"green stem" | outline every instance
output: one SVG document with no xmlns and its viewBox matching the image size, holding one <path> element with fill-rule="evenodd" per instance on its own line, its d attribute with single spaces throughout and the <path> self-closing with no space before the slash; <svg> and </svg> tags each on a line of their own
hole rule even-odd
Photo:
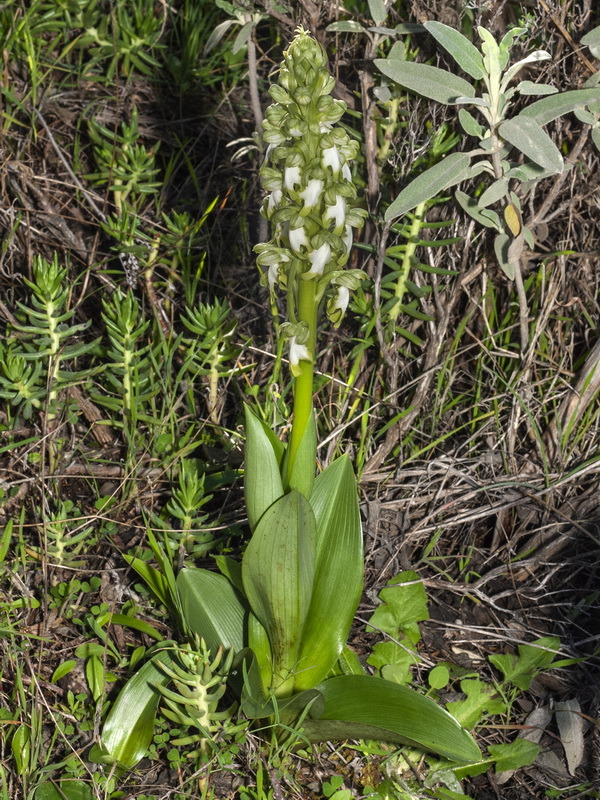
<svg viewBox="0 0 600 800">
<path fill-rule="evenodd" d="M 308 323 L 309 337 L 307 347 L 312 358 L 311 362 L 301 360 L 299 365 L 301 372 L 294 382 L 293 420 L 290 438 L 286 482 L 288 486 L 298 451 L 308 425 L 311 421 L 313 410 L 313 391 L 314 363 L 316 344 L 317 305 L 315 296 L 316 280 L 300 280 L 298 292 L 298 321 Z"/>
<path fill-rule="evenodd" d="M 409 234 L 408 241 L 406 245 L 398 278 L 395 289 L 395 295 L 397 301 L 390 311 L 390 318 L 394 324 L 397 320 L 401 309 L 402 300 L 406 290 L 406 283 L 419 238 L 419 234 L 422 226 L 426 204 L 424 201 L 416 207 Z"/>
</svg>

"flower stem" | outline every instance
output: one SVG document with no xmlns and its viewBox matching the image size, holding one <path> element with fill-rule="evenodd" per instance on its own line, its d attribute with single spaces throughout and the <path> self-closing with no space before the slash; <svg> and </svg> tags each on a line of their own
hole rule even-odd
<svg viewBox="0 0 600 800">
<path fill-rule="evenodd" d="M 316 280 L 300 280 L 298 290 L 298 321 L 307 323 L 309 331 L 309 339 L 307 343 L 307 347 L 311 356 L 311 361 L 302 360 L 299 364 L 300 374 L 294 381 L 294 396 L 292 428 L 290 438 L 286 481 L 288 485 L 292 474 L 299 448 L 307 428 L 311 421 L 313 409 L 313 386 L 316 339 L 317 304 L 315 296 Z M 314 466 L 316 459 L 316 451 L 311 462 Z"/>
</svg>

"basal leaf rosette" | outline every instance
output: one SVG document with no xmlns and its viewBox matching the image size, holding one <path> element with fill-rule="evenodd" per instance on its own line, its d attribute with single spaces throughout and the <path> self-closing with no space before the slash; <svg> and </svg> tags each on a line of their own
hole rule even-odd
<svg viewBox="0 0 600 800">
<path fill-rule="evenodd" d="M 357 156 L 358 146 L 341 127 L 334 127 L 346 110 L 346 104 L 329 96 L 336 82 L 327 72 L 327 58 L 322 46 L 301 28 L 284 56 L 277 83 L 268 90 L 274 102 L 267 110 L 263 124 L 265 141 L 269 143 L 265 162 L 260 172 L 263 186 L 268 193 L 260 212 L 272 223 L 272 241 L 256 246 L 258 266 L 263 270 L 263 280 L 274 292 L 278 285 L 287 292 L 289 321 L 293 324 L 299 322 L 302 314 L 298 312 L 298 295 L 302 282 L 316 281 L 315 302 L 327 299 L 327 312 L 334 325 L 339 325 L 348 303 L 349 286 L 332 278 L 347 264 L 353 240 L 353 229 L 362 226 L 366 212 L 353 206 L 357 196 L 350 169 L 350 162 Z M 354 277 L 349 283 L 355 288 L 362 273 L 353 270 Z M 311 358 L 307 348 L 301 357 Z"/>
</svg>

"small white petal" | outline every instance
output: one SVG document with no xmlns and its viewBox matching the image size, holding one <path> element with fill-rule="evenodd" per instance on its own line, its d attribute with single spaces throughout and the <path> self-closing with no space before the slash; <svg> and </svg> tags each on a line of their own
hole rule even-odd
<svg viewBox="0 0 600 800">
<path fill-rule="evenodd" d="M 302 246 L 308 246 L 308 241 L 304 227 L 300 226 L 301 227 L 290 229 L 289 232 L 289 237 L 290 245 L 294 251 L 299 252 Z"/>
<path fill-rule="evenodd" d="M 340 286 L 337 290 L 337 294 L 336 298 L 335 309 L 339 309 L 343 315 L 345 312 L 349 303 L 350 293 L 348 288 L 344 286 Z"/>
<path fill-rule="evenodd" d="M 322 160 L 323 167 L 331 167 L 334 175 L 338 173 L 342 165 L 340 154 L 340 152 L 336 146 L 331 146 L 333 147 L 323 149 Z"/>
<path fill-rule="evenodd" d="M 350 168 L 348 164 L 344 163 L 342 167 L 342 175 L 346 180 L 351 181 L 352 181 L 352 177 Z"/>
<path fill-rule="evenodd" d="M 323 192 L 324 182 L 318 179 L 310 179 L 305 190 L 300 193 L 300 197 L 303 199 L 305 208 L 313 208 L 319 201 Z"/>
<path fill-rule="evenodd" d="M 343 226 L 345 222 L 347 210 L 347 204 L 345 198 L 337 194 L 335 205 L 327 207 L 324 217 L 326 221 L 333 219 L 335 220 L 335 227 L 339 228 Z"/>
<path fill-rule="evenodd" d="M 351 225 L 346 225 L 344 234 L 343 239 L 346 249 L 346 253 L 349 254 L 353 244 L 353 231 Z"/>
<path fill-rule="evenodd" d="M 297 366 L 300 360 L 305 360 L 309 361 L 311 360 L 309 352 L 306 345 L 296 343 L 296 337 L 292 336 L 289 341 L 290 353 L 290 362 L 292 366 Z"/>
<path fill-rule="evenodd" d="M 284 184 L 285 188 L 289 190 L 293 190 L 294 186 L 300 182 L 300 166 L 294 167 L 286 167 L 284 171 Z"/>
<path fill-rule="evenodd" d="M 331 246 L 326 242 L 307 256 L 312 265 L 310 270 L 306 275 L 322 275 L 324 268 L 329 262 L 331 258 Z"/>
<path fill-rule="evenodd" d="M 330 123 L 322 122 L 320 124 L 320 133 L 325 133 L 331 130 L 332 129 L 332 125 Z"/>
<path fill-rule="evenodd" d="M 277 263 L 270 266 L 268 270 L 268 282 L 270 289 L 273 289 L 276 284 L 278 280 L 279 266 L 281 266 Z"/>
<path fill-rule="evenodd" d="M 292 137 L 300 137 L 304 135 L 304 131 L 300 128 L 292 128 L 288 131 Z"/>
<path fill-rule="evenodd" d="M 282 197 L 282 189 L 276 189 L 268 196 L 268 211 L 270 212 L 274 210 L 278 206 L 281 201 Z"/>
</svg>

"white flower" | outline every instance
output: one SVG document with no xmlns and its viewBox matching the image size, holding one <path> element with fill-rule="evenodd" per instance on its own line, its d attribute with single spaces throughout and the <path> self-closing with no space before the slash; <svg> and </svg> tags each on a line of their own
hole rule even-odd
<svg viewBox="0 0 600 800">
<path fill-rule="evenodd" d="M 307 237 L 306 232 L 303 226 L 296 228 L 290 228 L 289 233 L 289 239 L 291 248 L 295 251 L 299 252 L 302 246 L 308 246 L 308 241 Z"/>
<path fill-rule="evenodd" d="M 335 227 L 340 228 L 344 225 L 347 211 L 347 204 L 345 198 L 337 194 L 335 205 L 327 207 L 324 217 L 325 222 L 331 219 L 335 219 Z"/>
<path fill-rule="evenodd" d="M 344 243 L 346 248 L 346 253 L 349 254 L 353 244 L 353 233 L 351 225 L 345 225 L 345 232 L 343 238 Z"/>
<path fill-rule="evenodd" d="M 282 189 L 274 189 L 268 198 L 268 211 L 270 212 L 274 210 L 278 206 L 281 201 L 282 197 Z"/>
<path fill-rule="evenodd" d="M 335 145 L 324 149 L 322 156 L 322 164 L 324 168 L 331 167 L 334 175 L 338 173 L 342 166 L 341 155 L 339 150 Z"/>
<path fill-rule="evenodd" d="M 342 167 L 342 174 L 343 178 L 351 182 L 352 181 L 352 177 L 350 168 L 348 164 L 344 163 Z"/>
<path fill-rule="evenodd" d="M 332 129 L 332 125 L 330 123 L 322 122 L 320 124 L 320 133 L 325 133 L 331 130 Z"/>
<path fill-rule="evenodd" d="M 332 310 L 340 310 L 342 317 L 345 312 L 347 308 L 349 301 L 350 293 L 348 288 L 344 286 L 338 286 L 337 289 L 337 293 L 334 306 Z"/>
<path fill-rule="evenodd" d="M 284 184 L 285 188 L 289 190 L 293 190 L 296 184 L 300 183 L 300 169 L 299 165 L 294 167 L 286 167 L 284 171 Z"/>
<path fill-rule="evenodd" d="M 324 182 L 318 179 L 310 179 L 307 186 L 299 195 L 303 199 L 305 208 L 313 208 L 319 201 L 323 192 Z"/>
<path fill-rule="evenodd" d="M 299 364 L 300 360 L 311 361 L 310 354 L 306 345 L 296 343 L 296 336 L 291 336 L 289 342 L 289 346 L 290 350 L 289 354 L 290 366 L 292 373 L 297 377 L 300 373 Z"/>
<path fill-rule="evenodd" d="M 308 256 L 308 258 L 312 265 L 310 271 L 304 274 L 307 276 L 322 275 L 324 268 L 329 262 L 331 258 L 331 246 L 326 242 L 318 248 L 312 251 Z"/>
<path fill-rule="evenodd" d="M 270 290 L 273 290 L 278 280 L 280 263 L 276 263 L 269 266 L 268 273 L 268 282 Z"/>
<path fill-rule="evenodd" d="M 291 128 L 290 127 L 289 132 L 292 137 L 300 137 L 304 135 L 304 131 L 300 128 Z"/>
</svg>

